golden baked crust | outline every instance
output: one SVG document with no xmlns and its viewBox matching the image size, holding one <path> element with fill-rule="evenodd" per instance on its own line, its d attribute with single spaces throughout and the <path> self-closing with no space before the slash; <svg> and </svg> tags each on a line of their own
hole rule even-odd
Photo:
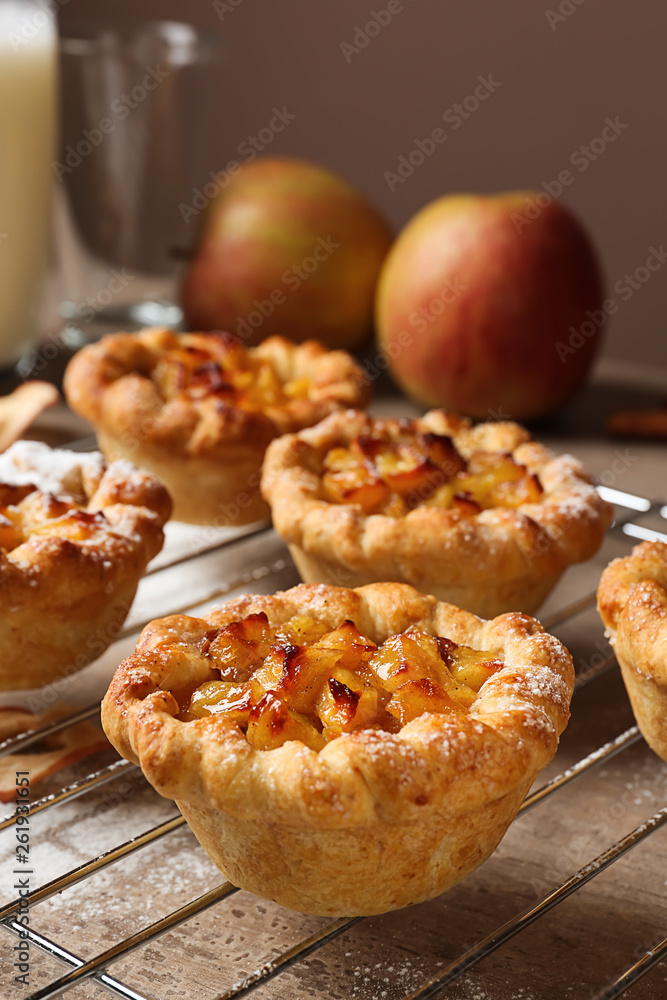
<svg viewBox="0 0 667 1000">
<path fill-rule="evenodd" d="M 567 720 L 573 685 L 572 659 L 564 647 L 533 619 L 515 612 L 488 622 L 401 584 L 384 583 L 353 590 L 305 584 L 272 596 L 244 596 L 208 613 L 206 620 L 177 615 L 151 623 L 141 635 L 136 652 L 121 664 L 103 701 L 102 718 L 107 736 L 124 757 L 140 764 L 147 778 L 160 794 L 175 799 L 195 834 L 223 873 L 235 884 L 301 911 L 332 915 L 375 914 L 433 897 L 464 876 L 493 852 L 539 770 L 551 759 Z M 267 751 L 252 746 L 240 726 L 223 713 L 185 721 L 182 714 L 194 691 L 214 675 L 209 651 L 212 631 L 263 612 L 274 629 L 299 614 L 311 614 L 334 630 L 347 619 L 376 644 L 415 627 L 488 653 L 505 664 L 487 679 L 468 711 L 424 713 L 395 732 L 365 728 L 331 739 L 319 752 L 294 739 Z"/>
<path fill-rule="evenodd" d="M 277 439 L 268 449 L 263 471 L 262 492 L 270 507 L 275 528 L 287 543 L 303 580 L 354 587 L 381 580 L 398 580 L 488 618 L 509 610 L 536 611 L 568 565 L 588 559 L 597 551 L 612 517 L 612 507 L 601 499 L 580 463 L 570 455 L 555 456 L 515 423 L 483 423 L 473 427 L 468 421 L 435 409 L 416 421 L 376 420 L 359 411 L 337 412 L 312 428 Z M 420 463 L 425 453 L 431 453 L 431 474 L 422 462 L 422 483 L 413 490 L 406 510 L 396 510 L 396 487 L 380 512 L 366 511 L 353 495 L 348 503 L 327 500 L 327 477 L 338 449 L 360 440 L 388 438 L 400 441 L 417 440 Z M 481 481 L 485 482 L 480 455 L 510 463 L 519 479 L 498 491 L 478 490 L 483 506 L 474 501 L 466 475 L 478 463 Z M 459 475 L 467 490 L 457 499 L 451 485 Z M 439 489 L 450 498 L 449 506 L 438 506 Z M 406 471 L 399 466 L 394 483 Z"/>
<path fill-rule="evenodd" d="M 148 562 L 160 551 L 163 543 L 163 527 L 172 507 L 166 488 L 150 474 L 124 461 L 106 465 L 101 454 L 51 449 L 37 442 L 19 441 L 0 457 L 0 691 L 39 687 L 82 668 L 102 653 L 115 638 L 128 612 L 138 584 Z"/>
<path fill-rule="evenodd" d="M 634 547 L 630 556 L 613 560 L 602 574 L 597 594 L 598 610 L 615 653 L 638 725 L 649 746 L 663 759 L 667 758 L 667 544 L 647 541 Z"/>
<path fill-rule="evenodd" d="M 168 329 L 156 329 L 110 335 L 80 350 L 68 365 L 63 386 L 70 406 L 96 426 L 100 448 L 109 459 L 126 458 L 153 471 L 166 483 L 174 500 L 174 517 L 194 523 L 243 524 L 269 516 L 258 489 L 259 474 L 266 447 L 275 436 L 312 425 L 339 407 L 366 405 L 369 394 L 368 380 L 349 354 L 343 351 L 329 351 L 315 340 L 296 345 L 281 337 L 271 337 L 255 348 L 245 348 L 227 334 L 176 334 Z"/>
</svg>

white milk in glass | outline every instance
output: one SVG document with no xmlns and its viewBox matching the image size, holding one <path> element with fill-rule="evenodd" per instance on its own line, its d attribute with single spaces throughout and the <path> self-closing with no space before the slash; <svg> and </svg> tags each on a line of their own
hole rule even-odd
<svg viewBox="0 0 667 1000">
<path fill-rule="evenodd" d="M 34 340 L 38 310 L 41 304 L 46 274 L 51 215 L 52 164 L 55 150 L 56 50 L 56 29 L 52 18 L 43 5 L 25 0 L 0 0 L 0 368 L 9 366 L 18 360 Z"/>
</svg>

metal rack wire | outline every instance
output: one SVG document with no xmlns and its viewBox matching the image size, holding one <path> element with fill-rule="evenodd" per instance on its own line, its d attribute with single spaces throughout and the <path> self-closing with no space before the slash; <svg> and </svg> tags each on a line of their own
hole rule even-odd
<svg viewBox="0 0 667 1000">
<path fill-rule="evenodd" d="M 47 1000 L 89 980 L 114 996 L 132 1000 L 158 1000 L 158 995 L 141 994 L 108 972 L 109 966 L 204 912 L 239 890 L 225 881 L 87 960 L 35 930 L 36 918 L 32 918 L 29 931 L 16 919 L 23 902 L 17 898 L 0 907 L 0 926 L 9 933 L 18 936 L 66 967 L 63 975 L 29 995 L 32 1000 Z M 601 874 L 667 823 L 666 806 L 582 865 L 558 885 L 464 950 L 416 987 L 402 993 L 404 1000 L 426 1000 L 442 993 L 467 972 Z M 259 542 L 278 557 L 237 573 L 207 591 L 206 600 L 220 598 L 263 582 L 271 588 L 276 578 L 290 569 L 286 553 L 278 548 L 268 527 L 262 527 L 239 538 L 229 537 L 214 544 L 201 544 L 195 553 L 178 554 L 151 572 L 155 575 L 168 573 L 185 560 L 212 554 L 220 558 Z M 303 966 L 307 959 L 366 918 L 333 920 L 269 960 L 258 959 L 254 969 L 225 990 L 211 993 L 210 1000 L 232 1000 L 265 985 L 295 966 Z M 176 815 L 32 890 L 28 898 L 31 909 L 105 871 L 110 866 L 168 838 L 186 822 Z M 551 778 L 524 801 L 520 816 L 552 799 L 585 775 L 606 764 L 642 740 L 636 727 L 632 726 Z M 600 491 L 616 506 L 618 516 L 610 534 L 627 543 L 645 537 L 667 540 L 667 533 L 658 529 L 667 513 L 665 505 L 630 494 L 600 487 Z M 53 810 L 139 769 L 127 762 L 118 760 L 30 803 L 30 817 Z M 667 956 L 667 938 L 652 943 L 637 959 L 596 994 L 596 1000 L 610 1000 L 628 990 Z M 98 701 L 44 727 L 0 744 L 0 756 L 25 750 L 67 727 L 98 715 Z M 546 628 L 555 628 L 584 616 L 594 605 L 594 593 L 588 593 L 573 603 L 559 608 L 542 620 Z M 615 665 L 611 652 L 592 668 L 578 675 L 577 689 L 597 681 Z M 175 608 L 160 608 L 160 614 L 185 613 L 204 603 L 201 594 Z M 135 620 L 119 638 L 125 639 L 139 632 L 144 622 Z M 0 832 L 12 829 L 15 819 L 13 813 L 0 822 Z M 647 527 L 645 521 L 652 519 L 659 527 Z"/>
</svg>

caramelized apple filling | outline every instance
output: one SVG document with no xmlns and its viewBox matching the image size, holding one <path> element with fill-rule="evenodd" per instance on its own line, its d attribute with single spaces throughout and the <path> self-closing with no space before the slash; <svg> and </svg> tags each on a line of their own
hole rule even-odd
<svg viewBox="0 0 667 1000">
<path fill-rule="evenodd" d="M 421 505 L 455 509 L 464 515 L 474 515 L 484 509 L 498 506 L 515 508 L 525 503 L 539 502 L 543 490 L 538 478 L 507 453 L 476 450 L 466 461 L 459 453 L 449 437 L 416 431 L 412 422 L 404 421 L 397 432 L 379 431 L 371 435 L 358 435 L 345 447 L 334 447 L 325 455 L 322 488 L 324 498 L 333 503 L 360 505 L 365 514 L 381 514 L 398 517 Z"/>
<path fill-rule="evenodd" d="M 0 506 L 0 550 L 6 552 L 18 547 L 23 542 L 23 536 L 20 523 L 20 517 L 16 507 L 8 507 Z"/>
<path fill-rule="evenodd" d="M 293 399 L 308 397 L 308 380 L 303 378 L 282 382 L 274 367 L 268 360 L 254 356 L 242 346 L 224 335 L 211 334 L 206 336 L 206 345 L 188 344 L 163 352 L 150 374 L 164 400 L 168 400 L 182 393 L 195 400 L 213 396 L 232 405 L 247 409 L 259 409 L 283 405 Z"/>
<path fill-rule="evenodd" d="M 350 620 L 333 630 L 313 617 L 296 616 L 274 630 L 263 612 L 207 633 L 199 646 L 211 665 L 211 678 L 194 691 L 180 716 L 184 722 L 220 713 L 243 731 L 252 747 L 264 750 L 275 748 L 290 740 L 298 740 L 316 751 L 338 736 L 362 729 L 380 729 L 393 732 L 424 713 L 463 713 L 472 705 L 484 681 L 503 666 L 493 656 L 416 629 L 392 636 L 379 646 L 362 634 Z"/>
<path fill-rule="evenodd" d="M 104 513 L 100 511 L 89 512 L 80 508 L 68 500 L 64 500 L 51 494 L 30 488 L 30 492 L 17 503 L 4 505 L 0 502 L 0 552 L 10 552 L 25 542 L 28 537 L 57 533 L 58 537 L 79 541 L 85 540 L 95 530 L 108 526 Z M 13 489 L 0 483 L 0 501 L 7 498 L 2 495 Z"/>
</svg>

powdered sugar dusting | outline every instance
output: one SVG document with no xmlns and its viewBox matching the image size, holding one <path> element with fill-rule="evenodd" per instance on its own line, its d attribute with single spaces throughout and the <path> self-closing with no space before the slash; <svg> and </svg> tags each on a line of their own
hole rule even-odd
<svg viewBox="0 0 667 1000">
<path fill-rule="evenodd" d="M 53 449 L 43 443 L 34 441 L 18 441 L 0 456 L 0 481 L 12 485 L 33 485 L 38 489 L 66 499 L 70 499 L 79 502 L 86 502 L 82 484 L 82 476 L 85 471 L 91 478 L 102 474 L 104 466 L 104 459 L 100 452 L 81 453 L 63 449 Z"/>
</svg>

